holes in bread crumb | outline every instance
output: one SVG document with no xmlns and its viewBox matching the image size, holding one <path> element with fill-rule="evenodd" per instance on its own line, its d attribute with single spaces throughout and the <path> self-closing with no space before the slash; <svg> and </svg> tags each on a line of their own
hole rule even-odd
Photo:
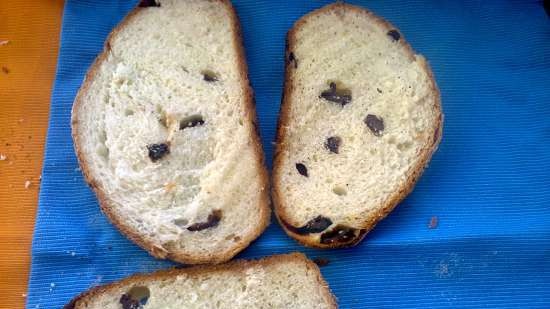
<svg viewBox="0 0 550 309">
<path fill-rule="evenodd" d="M 97 147 L 96 152 L 99 156 L 106 160 L 108 160 L 109 154 L 109 149 L 103 144 L 102 144 Z"/>
<path fill-rule="evenodd" d="M 134 115 L 134 111 L 130 109 L 126 109 L 124 112 L 125 117 L 126 116 L 129 116 Z"/>
<path fill-rule="evenodd" d="M 403 151 L 405 151 L 411 149 L 412 145 L 412 142 L 409 141 L 405 141 L 407 142 L 403 142 L 398 144 L 397 145 L 398 150 Z"/>
<path fill-rule="evenodd" d="M 126 293 L 122 295 L 119 301 L 123 309 L 135 309 L 142 308 L 147 302 L 150 296 L 150 291 L 147 287 L 143 286 L 134 286 Z"/>
<path fill-rule="evenodd" d="M 180 121 L 180 125 L 179 128 L 181 130 L 188 128 L 199 126 L 202 126 L 205 122 L 202 116 L 197 114 L 196 115 L 192 115 L 184 118 Z"/>
<path fill-rule="evenodd" d="M 105 143 L 106 143 L 107 137 L 106 132 L 107 131 L 103 130 L 99 132 L 98 139 L 98 145 L 96 148 L 96 153 L 105 160 L 109 160 L 109 150 Z"/>
<path fill-rule="evenodd" d="M 204 70 L 200 72 L 203 76 L 203 80 L 207 82 L 215 82 L 219 80 L 219 75 L 216 73 L 210 70 Z"/>
<path fill-rule="evenodd" d="M 347 189 L 341 186 L 334 186 L 332 190 L 334 194 L 335 194 L 339 196 L 343 196 L 347 194 Z"/>
<path fill-rule="evenodd" d="M 180 219 L 175 219 L 173 222 L 175 225 L 181 228 L 185 228 L 189 222 L 187 221 L 189 220 L 182 218 L 178 218 Z"/>
</svg>

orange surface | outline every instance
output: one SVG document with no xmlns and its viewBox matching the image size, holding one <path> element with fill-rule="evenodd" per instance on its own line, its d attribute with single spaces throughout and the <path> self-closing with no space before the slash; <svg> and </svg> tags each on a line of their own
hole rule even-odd
<svg viewBox="0 0 550 309">
<path fill-rule="evenodd" d="M 24 308 L 28 277 L 31 243 L 43 156 L 43 149 L 47 126 L 51 89 L 54 77 L 57 57 L 59 35 L 63 5 L 63 0 L 0 0 L 0 297 L 0 308 L 11 309 Z"/>
</svg>

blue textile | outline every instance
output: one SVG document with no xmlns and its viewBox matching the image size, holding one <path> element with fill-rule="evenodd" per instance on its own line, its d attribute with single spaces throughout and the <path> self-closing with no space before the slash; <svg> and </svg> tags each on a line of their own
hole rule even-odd
<svg viewBox="0 0 550 309">
<path fill-rule="evenodd" d="M 322 271 L 342 308 L 550 308 L 550 21 L 540 1 L 487 1 L 374 0 L 349 2 L 363 5 L 396 25 L 415 49 L 429 60 L 440 88 L 445 119 L 443 140 L 431 163 L 412 194 L 356 248 L 327 251 L 305 249 L 285 235 L 277 223 L 273 223 L 262 236 L 238 257 L 251 258 L 292 251 L 303 251 L 310 257 L 326 257 L 331 261 Z M 94 285 L 110 282 L 137 272 L 146 272 L 171 266 L 169 262 L 155 260 L 120 234 L 100 212 L 94 195 L 84 182 L 75 157 L 70 132 L 70 112 L 74 97 L 90 64 L 101 49 L 108 33 L 134 5 L 135 1 L 67 0 L 65 7 L 58 67 L 52 101 L 37 220 L 32 251 L 32 261 L 27 308 L 59 308 L 76 294 Z M 283 79 L 285 33 L 300 16 L 323 5 L 329 1 L 300 1 L 234 0 L 241 22 L 252 84 L 255 91 L 262 139 L 270 168 Z M 431 217 L 438 217 L 438 227 L 428 228 Z"/>
</svg>

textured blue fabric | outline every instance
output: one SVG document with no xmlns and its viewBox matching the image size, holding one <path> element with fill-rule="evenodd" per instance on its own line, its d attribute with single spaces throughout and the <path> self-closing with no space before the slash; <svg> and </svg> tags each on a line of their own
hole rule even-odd
<svg viewBox="0 0 550 309">
<path fill-rule="evenodd" d="M 429 60 L 441 91 L 445 120 L 443 142 L 413 193 L 356 248 L 325 251 L 305 249 L 287 237 L 276 222 L 252 245 L 238 256 L 249 258 L 300 250 L 311 257 L 327 257 L 331 264 L 321 269 L 343 308 L 550 308 L 550 20 L 543 10 L 542 1 L 428 1 L 349 1 L 363 5 L 396 25 L 415 49 Z M 155 260 L 120 234 L 100 212 L 94 195 L 84 182 L 75 157 L 70 132 L 70 111 L 74 97 L 86 71 L 101 48 L 108 33 L 132 7 L 134 1 L 67 0 L 65 8 L 58 68 L 53 94 L 37 220 L 32 251 L 32 263 L 27 308 L 59 308 L 76 294 L 94 285 L 110 282 L 136 272 L 146 272 L 173 265 L 168 262 Z M 235 0 L 234 4 L 241 19 L 252 84 L 255 90 L 260 127 L 266 154 L 270 167 L 283 78 L 283 60 L 285 33 L 299 17 L 328 1 L 281 1 Z M 436 229 L 428 229 L 428 223 L 434 215 L 440 220 Z"/>
</svg>

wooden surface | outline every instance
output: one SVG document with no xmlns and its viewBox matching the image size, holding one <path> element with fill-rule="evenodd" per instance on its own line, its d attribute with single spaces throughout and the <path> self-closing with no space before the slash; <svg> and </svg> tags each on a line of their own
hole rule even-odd
<svg viewBox="0 0 550 309">
<path fill-rule="evenodd" d="M 0 308 L 11 309 L 24 308 L 29 268 L 31 242 L 40 181 L 44 141 L 47 128 L 50 95 L 56 68 L 59 35 L 63 6 L 63 0 L 0 0 L 0 233 Z"/>
</svg>

